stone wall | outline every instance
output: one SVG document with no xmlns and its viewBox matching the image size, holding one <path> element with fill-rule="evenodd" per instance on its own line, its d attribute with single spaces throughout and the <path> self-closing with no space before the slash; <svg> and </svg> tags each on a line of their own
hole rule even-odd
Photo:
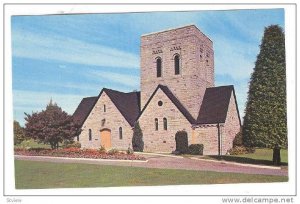
<svg viewBox="0 0 300 204">
<path fill-rule="evenodd" d="M 241 126 L 240 125 L 238 114 L 238 111 L 236 107 L 235 99 L 233 94 L 232 92 L 229 105 L 226 119 L 222 133 L 223 138 L 222 145 L 222 151 L 225 155 L 229 149 L 230 150 L 233 146 L 233 141 L 236 135 L 240 130 Z"/>
<path fill-rule="evenodd" d="M 214 86 L 214 55 L 212 42 L 201 32 L 194 25 L 184 27 L 161 32 L 141 36 L 141 109 L 144 106 L 157 86 L 160 84 L 168 86 L 172 92 L 181 102 L 194 118 L 197 118 L 203 97 L 206 88 Z M 175 76 L 174 61 L 174 56 L 179 53 L 180 59 L 180 74 Z M 162 77 L 157 77 L 156 72 L 156 60 L 159 56 L 162 60 Z"/>
<path fill-rule="evenodd" d="M 218 128 L 216 124 L 206 124 L 208 125 L 203 125 L 195 129 L 195 138 L 196 138 L 194 142 L 196 144 L 203 144 L 204 146 L 203 154 L 206 155 L 218 155 Z"/>
<path fill-rule="evenodd" d="M 140 126 L 143 132 L 144 146 L 144 151 L 149 152 L 166 152 L 170 153 L 176 149 L 175 135 L 177 131 L 183 130 L 187 131 L 189 144 L 192 139 L 192 130 L 191 125 L 188 121 L 172 102 L 164 93 L 160 88 L 158 90 L 139 119 Z M 163 118 L 167 118 L 167 130 L 164 130 L 163 122 Z M 155 130 L 155 118 L 159 119 L 158 120 L 158 131 Z M 158 102 L 162 101 L 163 105 L 159 107 Z"/>
<path fill-rule="evenodd" d="M 129 124 L 116 107 L 104 91 L 93 108 L 90 114 L 87 118 L 83 125 L 83 129 L 79 137 L 79 141 L 83 148 L 92 148 L 96 149 L 100 148 L 101 144 L 101 137 L 100 130 L 107 128 L 111 130 L 111 140 L 112 148 L 122 149 L 126 149 L 132 146 L 132 136 L 133 132 L 131 127 Z M 119 127 L 123 127 L 122 128 L 123 139 L 119 139 Z M 89 141 L 89 129 L 93 130 L 92 131 L 92 139 L 93 140 Z M 106 107 L 106 112 L 104 112 L 104 104 Z"/>
<path fill-rule="evenodd" d="M 226 118 L 225 123 L 220 123 L 219 129 L 220 133 L 220 146 L 221 144 L 220 153 L 221 155 L 225 155 L 233 146 L 233 141 L 236 135 L 240 130 L 240 124 L 234 96 L 232 92 L 230 99 L 228 110 Z M 219 148 L 218 139 L 219 141 L 218 134 L 218 128 L 217 124 L 204 124 L 206 125 L 201 125 L 195 128 L 194 132 L 194 136 L 193 143 L 198 144 L 204 144 L 204 155 L 218 155 L 218 146 Z"/>
</svg>

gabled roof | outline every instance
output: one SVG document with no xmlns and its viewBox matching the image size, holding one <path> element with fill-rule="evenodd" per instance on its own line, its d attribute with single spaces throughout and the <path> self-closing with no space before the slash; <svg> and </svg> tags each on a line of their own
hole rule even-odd
<svg viewBox="0 0 300 204">
<path fill-rule="evenodd" d="M 231 95 L 233 91 L 237 112 L 238 110 L 234 88 L 231 84 L 230 86 L 224 86 L 207 88 L 206 90 L 196 123 L 199 124 L 208 124 L 225 123 L 226 119 Z M 240 117 L 238 112 L 239 121 Z M 241 120 L 240 123 L 241 125 Z"/>
<path fill-rule="evenodd" d="M 91 97 L 83 98 L 77 108 L 73 114 L 73 119 L 78 125 L 82 126 L 87 117 L 97 101 L 98 97 L 97 96 L 95 97 Z"/>
<path fill-rule="evenodd" d="M 154 92 L 153 92 L 151 96 L 145 105 L 138 118 L 137 117 L 137 121 L 139 118 L 143 113 L 151 101 L 152 99 L 155 95 L 159 88 L 160 89 L 161 89 L 172 102 L 177 108 L 191 124 L 194 124 L 195 120 L 187 110 L 176 97 L 170 90 L 167 86 L 159 85 L 158 85 Z"/>
<path fill-rule="evenodd" d="M 74 120 L 80 125 L 82 126 L 84 122 L 92 110 L 98 100 L 101 96 L 103 92 L 105 92 L 119 111 L 130 125 L 133 126 L 135 121 L 139 114 L 140 106 L 140 92 L 133 92 L 125 93 L 117 91 L 111 89 L 103 88 L 100 93 L 97 97 L 93 97 L 83 98 L 81 102 L 75 111 L 73 115 Z"/>
<path fill-rule="evenodd" d="M 133 92 L 125 93 L 105 88 L 101 91 L 104 91 L 109 97 L 114 104 L 123 116 L 128 122 L 133 127 L 136 120 L 139 115 L 140 109 L 140 92 Z"/>
</svg>

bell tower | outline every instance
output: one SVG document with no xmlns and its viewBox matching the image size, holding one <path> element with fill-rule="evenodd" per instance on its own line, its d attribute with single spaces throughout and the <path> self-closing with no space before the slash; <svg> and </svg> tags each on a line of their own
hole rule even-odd
<svg viewBox="0 0 300 204">
<path fill-rule="evenodd" d="M 141 36 L 141 45 L 140 49 L 141 55 L 141 108 L 143 108 L 156 88 L 159 84 L 167 86 L 191 114 L 195 118 L 197 118 L 206 88 L 214 86 L 214 54 L 212 41 L 206 36 L 194 25 L 190 25 L 182 27 L 143 35 Z"/>
</svg>

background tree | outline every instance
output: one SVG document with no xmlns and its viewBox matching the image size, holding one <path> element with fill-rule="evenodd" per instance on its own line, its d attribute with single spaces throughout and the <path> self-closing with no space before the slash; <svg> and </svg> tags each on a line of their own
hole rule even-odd
<svg viewBox="0 0 300 204">
<path fill-rule="evenodd" d="M 264 34 L 260 48 L 260 52 L 256 60 L 254 71 L 251 77 L 245 113 L 243 129 L 244 144 L 247 146 L 266 147 L 273 147 L 277 144 L 283 147 L 287 147 L 287 127 L 286 104 L 286 73 L 285 50 L 285 37 L 282 28 L 277 25 L 272 25 L 264 29 Z"/>
<path fill-rule="evenodd" d="M 32 113 L 32 115 L 25 113 L 26 117 L 25 118 L 26 122 L 25 126 L 25 130 L 26 136 L 34 139 L 41 143 L 50 144 L 52 149 L 57 149 L 60 143 L 67 141 L 72 141 L 74 137 L 80 134 L 81 129 L 77 124 L 73 122 L 72 116 L 69 115 L 64 111 L 55 103 L 53 105 L 52 101 L 47 105 L 46 109 L 41 112 Z"/>
<path fill-rule="evenodd" d="M 139 122 L 136 122 L 134 126 L 134 128 L 132 140 L 132 144 L 133 150 L 139 152 L 143 152 L 144 146 L 143 138 L 143 134 L 139 124 Z"/>
<path fill-rule="evenodd" d="M 14 145 L 19 144 L 23 141 L 25 140 L 25 135 L 24 128 L 21 127 L 18 121 L 14 120 L 13 126 L 14 128 Z"/>
</svg>

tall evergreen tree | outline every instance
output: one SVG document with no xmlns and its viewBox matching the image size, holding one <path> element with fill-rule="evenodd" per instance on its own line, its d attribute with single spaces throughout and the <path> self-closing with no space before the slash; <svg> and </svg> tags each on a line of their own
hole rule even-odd
<svg viewBox="0 0 300 204">
<path fill-rule="evenodd" d="M 136 122 L 134 126 L 134 128 L 132 140 L 132 144 L 133 150 L 139 152 L 143 152 L 144 146 L 143 138 L 143 134 L 139 124 L 139 122 Z"/>
<path fill-rule="evenodd" d="M 245 113 L 243 129 L 244 144 L 247 146 L 255 147 L 273 147 L 277 144 L 283 147 L 287 147 L 287 126 L 286 103 L 286 72 L 285 49 L 285 36 L 282 28 L 277 25 L 272 25 L 264 29 L 264 35 L 260 47 L 260 52 L 256 60 L 254 71 L 251 77 L 246 108 Z"/>
</svg>

